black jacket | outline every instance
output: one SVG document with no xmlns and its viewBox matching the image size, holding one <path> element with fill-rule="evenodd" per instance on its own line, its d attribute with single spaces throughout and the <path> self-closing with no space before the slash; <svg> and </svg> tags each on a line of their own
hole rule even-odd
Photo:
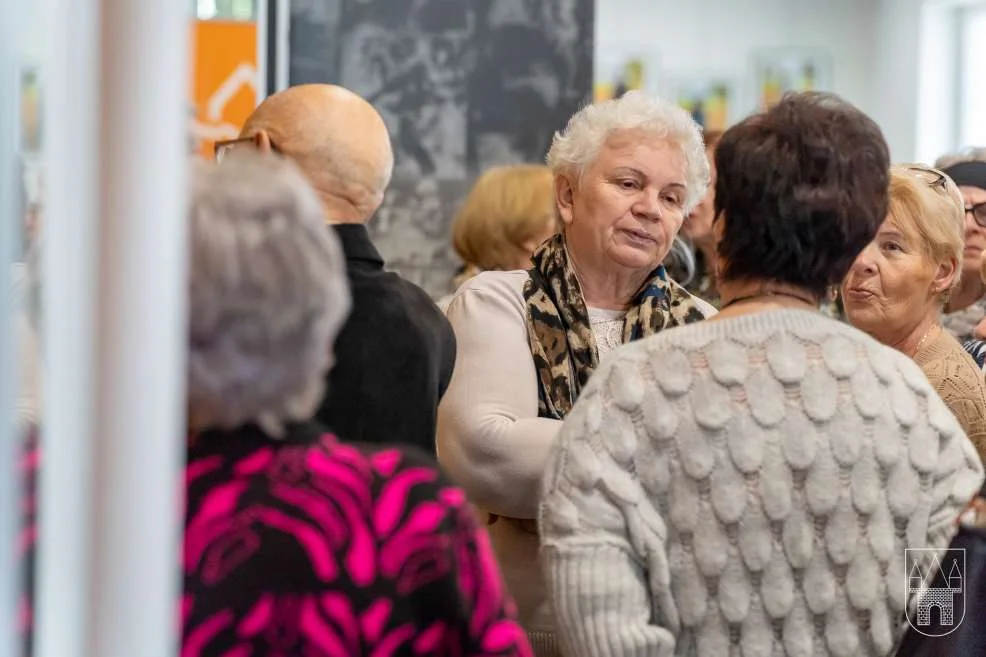
<svg viewBox="0 0 986 657">
<path fill-rule="evenodd" d="M 434 456 L 437 406 L 449 383 L 454 366 L 456 345 L 452 327 L 433 301 L 422 289 L 385 270 L 383 259 L 372 243 L 364 225 L 333 225 L 345 253 L 353 302 L 352 310 L 335 343 L 335 364 L 328 377 L 328 391 L 317 414 L 318 419 L 333 430 L 342 440 L 415 445 Z"/>
</svg>

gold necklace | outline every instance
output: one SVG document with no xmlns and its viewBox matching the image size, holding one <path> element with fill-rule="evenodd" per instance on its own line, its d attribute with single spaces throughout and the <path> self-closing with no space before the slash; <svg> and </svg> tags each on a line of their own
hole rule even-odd
<svg viewBox="0 0 986 657">
<path fill-rule="evenodd" d="M 734 298 L 721 305 L 720 310 L 724 310 L 732 305 L 760 299 L 766 300 L 771 297 L 786 297 L 800 301 L 808 305 L 815 306 L 819 305 L 817 299 L 792 292 L 769 290 L 761 290 L 756 293 Z"/>
<path fill-rule="evenodd" d="M 931 334 L 934 329 L 938 327 L 937 323 L 933 323 L 928 329 L 922 337 L 915 348 L 914 353 L 918 353 L 925 342 Z"/>
</svg>

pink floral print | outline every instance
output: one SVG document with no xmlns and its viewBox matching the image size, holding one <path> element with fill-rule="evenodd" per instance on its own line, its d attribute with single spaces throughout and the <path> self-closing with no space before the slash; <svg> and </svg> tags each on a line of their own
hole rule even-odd
<svg viewBox="0 0 986 657">
<path fill-rule="evenodd" d="M 461 490 L 448 484 L 428 456 L 396 448 L 371 450 L 340 443 L 330 435 L 319 435 L 310 428 L 296 428 L 292 441 L 274 442 L 253 427 L 227 433 L 213 432 L 196 437 L 186 469 L 187 504 L 185 537 L 182 657 L 297 657 L 394 656 L 477 657 L 530 656 L 531 652 L 503 584 L 484 530 L 478 527 Z"/>
</svg>

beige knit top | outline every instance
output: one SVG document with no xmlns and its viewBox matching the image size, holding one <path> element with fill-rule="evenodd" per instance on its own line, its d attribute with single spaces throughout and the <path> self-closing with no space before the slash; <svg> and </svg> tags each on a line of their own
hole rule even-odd
<svg viewBox="0 0 986 657">
<path fill-rule="evenodd" d="M 986 380 L 982 371 L 953 335 L 944 330 L 939 332 L 937 339 L 930 341 L 915 354 L 914 359 L 944 402 L 956 417 L 968 437 L 974 444 L 981 458 L 986 460 Z"/>
</svg>

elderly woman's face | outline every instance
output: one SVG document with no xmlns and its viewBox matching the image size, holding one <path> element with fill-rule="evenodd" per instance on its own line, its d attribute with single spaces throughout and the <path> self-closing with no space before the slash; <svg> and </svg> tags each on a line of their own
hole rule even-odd
<svg viewBox="0 0 986 657">
<path fill-rule="evenodd" d="M 875 238 L 856 259 L 842 286 L 843 303 L 850 323 L 865 332 L 878 336 L 884 333 L 893 334 L 915 324 L 936 308 L 941 292 L 951 280 L 951 275 L 944 281 L 941 276 L 942 268 L 927 256 L 916 239 L 910 238 L 888 217 L 881 226 Z"/>
<path fill-rule="evenodd" d="M 977 224 L 970 213 L 965 212 L 965 247 L 963 257 L 963 271 L 964 275 L 979 277 L 983 254 L 986 249 L 986 229 Z M 964 186 L 960 188 L 966 207 L 972 206 L 979 203 L 986 202 L 986 190 L 975 187 Z"/>
<path fill-rule="evenodd" d="M 596 160 L 577 184 L 568 185 L 568 193 L 562 190 L 559 209 L 565 228 L 567 243 L 578 259 L 592 259 L 604 266 L 614 265 L 631 270 L 650 270 L 657 266 L 666 256 L 683 220 L 683 206 L 686 199 L 686 158 L 679 147 L 665 139 L 656 138 L 644 131 L 616 131 L 607 141 Z"/>
</svg>

